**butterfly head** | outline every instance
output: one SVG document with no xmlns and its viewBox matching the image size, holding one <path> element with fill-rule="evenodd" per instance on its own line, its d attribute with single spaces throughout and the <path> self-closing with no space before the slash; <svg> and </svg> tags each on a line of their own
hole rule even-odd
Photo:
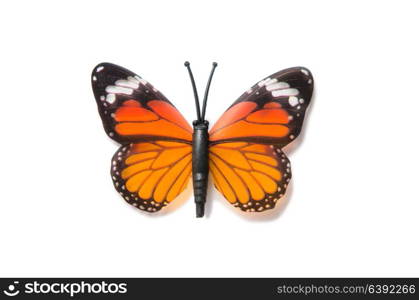
<svg viewBox="0 0 419 300">
<path fill-rule="evenodd" d="M 201 112 L 199 99 L 198 95 L 194 78 L 190 67 L 190 64 L 187 60 L 184 64 L 188 71 L 191 81 L 194 94 L 195 104 L 196 106 L 197 118 L 193 123 L 194 128 L 204 129 L 208 129 L 209 122 L 205 119 L 205 116 L 209 90 L 214 72 L 218 64 L 215 62 L 213 62 L 213 66 L 208 80 L 204 96 L 202 107 L 202 111 Z"/>
<path fill-rule="evenodd" d="M 193 124 L 194 129 L 201 129 L 201 130 L 203 129 L 208 130 L 209 124 L 210 123 L 206 120 L 194 120 L 192 124 Z"/>
</svg>

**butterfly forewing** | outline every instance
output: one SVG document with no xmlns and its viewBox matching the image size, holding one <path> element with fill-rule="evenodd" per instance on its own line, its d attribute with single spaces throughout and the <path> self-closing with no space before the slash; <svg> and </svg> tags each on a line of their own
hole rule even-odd
<svg viewBox="0 0 419 300">
<path fill-rule="evenodd" d="M 121 67 L 107 63 L 102 63 L 93 69 L 92 80 L 92 85 L 99 111 L 105 130 L 111 138 L 120 143 L 124 143 L 136 141 L 163 140 L 175 140 L 191 142 L 192 133 L 192 129 L 189 124 L 172 104 L 167 99 L 164 95 L 144 79 L 132 72 Z"/>
<path fill-rule="evenodd" d="M 210 130 L 210 139 L 212 143 L 218 143 L 236 140 L 276 145 L 282 147 L 289 143 L 298 136 L 301 130 L 306 109 L 309 105 L 313 89 L 313 80 L 311 74 L 306 68 L 297 67 L 284 70 L 276 73 L 260 81 L 248 90 L 236 101 L 230 107 L 221 117 Z"/>
</svg>

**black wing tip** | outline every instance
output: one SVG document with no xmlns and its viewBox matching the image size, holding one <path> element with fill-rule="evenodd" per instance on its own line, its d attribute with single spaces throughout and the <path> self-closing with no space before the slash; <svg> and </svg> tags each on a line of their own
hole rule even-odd
<svg viewBox="0 0 419 300">
<path fill-rule="evenodd" d="M 299 68 L 301 72 L 305 73 L 309 73 L 308 74 L 307 76 L 312 77 L 312 73 L 309 68 L 302 66 L 300 66 L 296 68 Z"/>
<path fill-rule="evenodd" d="M 112 65 L 112 64 L 105 62 L 103 62 L 98 64 L 92 69 L 91 76 L 93 82 L 93 77 L 94 79 L 96 75 L 97 77 L 97 74 L 101 72 L 106 66 Z"/>
<path fill-rule="evenodd" d="M 290 76 L 296 79 L 302 80 L 303 82 L 307 82 L 309 86 L 313 86 L 314 79 L 312 73 L 307 67 L 301 66 L 294 66 L 296 67 L 292 67 L 284 69 L 272 74 L 265 78 L 280 78 L 284 76 Z M 257 84 L 255 84 L 252 88 L 257 86 Z"/>
<path fill-rule="evenodd" d="M 93 74 L 102 71 L 102 69 L 100 68 L 111 67 L 121 67 L 117 65 L 109 62 L 102 62 L 98 64 L 93 68 Z"/>
<path fill-rule="evenodd" d="M 92 75 L 92 79 L 94 75 L 95 76 L 97 77 L 101 76 L 102 77 L 111 74 L 119 76 L 124 76 L 122 75 L 131 76 L 136 76 L 140 77 L 135 73 L 128 69 L 116 64 L 108 62 L 102 62 L 97 65 L 93 68 Z"/>
<path fill-rule="evenodd" d="M 295 66 L 297 67 L 293 67 L 282 70 L 276 73 L 271 75 L 271 77 L 278 77 L 282 76 L 286 74 L 290 74 L 291 76 L 299 79 L 306 83 L 307 83 L 307 88 L 313 90 L 314 80 L 311 70 L 306 67 L 302 66 Z"/>
<path fill-rule="evenodd" d="M 295 66 L 290 68 L 284 69 L 278 72 L 279 73 L 289 72 L 290 71 L 299 72 L 307 76 L 312 77 L 312 73 L 309 68 L 302 66 Z"/>
</svg>

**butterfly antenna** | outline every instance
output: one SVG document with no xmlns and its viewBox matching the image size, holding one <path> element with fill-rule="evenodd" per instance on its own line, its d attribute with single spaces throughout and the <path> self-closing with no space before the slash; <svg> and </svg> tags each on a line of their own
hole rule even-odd
<svg viewBox="0 0 419 300">
<path fill-rule="evenodd" d="M 215 69 L 216 68 L 218 64 L 215 62 L 213 62 L 213 67 L 210 74 L 207 84 L 204 97 L 203 103 L 202 116 L 202 120 L 205 120 L 206 109 L 208 96 L 209 92 L 209 90 L 211 83 L 212 79 Z"/>
<path fill-rule="evenodd" d="M 188 71 L 192 85 L 194 94 L 195 101 L 197 114 L 197 119 L 198 121 L 202 121 L 200 110 L 200 107 L 198 95 L 194 78 L 190 67 L 190 64 L 187 60 L 184 64 Z"/>
</svg>

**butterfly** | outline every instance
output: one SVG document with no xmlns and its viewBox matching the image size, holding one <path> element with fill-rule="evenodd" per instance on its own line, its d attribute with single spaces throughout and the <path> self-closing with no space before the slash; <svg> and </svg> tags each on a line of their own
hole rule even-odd
<svg viewBox="0 0 419 300">
<path fill-rule="evenodd" d="M 313 78 L 308 68 L 296 67 L 283 70 L 260 81 L 249 89 L 232 104 L 210 130 L 205 115 L 210 84 L 217 64 L 214 62 L 208 81 L 201 110 L 195 82 L 189 62 L 185 62 L 192 84 L 197 114 L 197 119 L 190 125 L 169 100 L 158 90 L 143 78 L 124 68 L 110 63 L 102 63 L 96 66 L 92 73 L 92 87 L 106 134 L 121 145 L 112 159 L 111 174 L 115 188 L 128 203 L 146 212 L 156 212 L 172 202 L 186 187 L 192 176 L 197 218 L 204 216 L 209 173 L 211 175 L 216 189 L 234 206 L 246 212 L 259 212 L 274 208 L 279 199 L 284 195 L 291 178 L 290 161 L 281 149 L 300 135 L 306 110 L 310 102 L 313 90 Z"/>
</svg>

